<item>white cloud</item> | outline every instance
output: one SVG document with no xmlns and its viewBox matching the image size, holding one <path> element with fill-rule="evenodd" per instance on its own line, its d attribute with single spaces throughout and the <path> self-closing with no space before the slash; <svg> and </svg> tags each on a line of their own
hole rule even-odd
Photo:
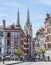
<svg viewBox="0 0 51 65">
<path fill-rule="evenodd" d="M 36 2 L 42 4 L 46 5 L 51 6 L 51 0 L 40 0 Z"/>
<path fill-rule="evenodd" d="M 6 14 L 1 14 L 0 12 L 0 17 L 6 16 L 4 15 Z"/>
<path fill-rule="evenodd" d="M 46 4 L 45 5 L 51 6 L 51 0 L 44 0 L 39 2 L 42 4 Z"/>
<path fill-rule="evenodd" d="M 16 1 L 17 0 L 12 0 L 14 1 L 11 1 L 7 2 L 9 1 L 1 2 L 0 5 L 0 12 L 5 11 L 3 12 L 8 11 L 14 10 L 15 11 L 18 9 L 22 11 L 27 9 L 26 8 L 26 7 L 24 3 Z"/>
<path fill-rule="evenodd" d="M 35 0 L 29 0 L 32 2 L 30 3 L 41 4 L 51 6 L 51 0 L 37 0 L 33 1 Z"/>
<path fill-rule="evenodd" d="M 31 20 L 33 21 L 37 20 L 41 20 L 45 19 L 46 15 L 44 14 L 37 14 L 39 13 L 35 14 L 37 13 L 32 13 L 30 17 Z"/>
<path fill-rule="evenodd" d="M 22 5 L 22 3 L 17 1 L 18 0 L 15 0 L 11 1 L 13 0 L 9 1 L 10 0 L 2 2 L 1 1 L 0 5 L 6 7 L 17 7 L 21 6 L 19 7 L 24 6 L 24 2 Z"/>
</svg>

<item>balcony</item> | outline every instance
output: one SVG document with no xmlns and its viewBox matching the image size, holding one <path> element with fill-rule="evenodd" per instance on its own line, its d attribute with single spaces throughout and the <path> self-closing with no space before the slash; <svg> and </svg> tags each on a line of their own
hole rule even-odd
<svg viewBox="0 0 51 65">
<path fill-rule="evenodd" d="M 20 39 L 23 41 L 25 40 L 21 37 Z"/>
<path fill-rule="evenodd" d="M 22 46 L 21 44 L 20 47 L 24 48 L 23 44 Z"/>
<path fill-rule="evenodd" d="M 44 34 L 46 35 L 51 35 L 51 31 L 46 33 Z"/>
<path fill-rule="evenodd" d="M 28 43 L 24 42 L 25 45 L 28 45 L 26 44 Z"/>
<path fill-rule="evenodd" d="M 24 46 L 24 50 L 29 50 L 29 48 L 25 48 Z"/>
<path fill-rule="evenodd" d="M 48 42 L 51 43 L 51 40 L 47 40 L 44 42 Z"/>
<path fill-rule="evenodd" d="M 51 27 L 51 23 L 50 23 L 46 26 L 44 27 L 46 28 L 50 28 Z"/>
</svg>

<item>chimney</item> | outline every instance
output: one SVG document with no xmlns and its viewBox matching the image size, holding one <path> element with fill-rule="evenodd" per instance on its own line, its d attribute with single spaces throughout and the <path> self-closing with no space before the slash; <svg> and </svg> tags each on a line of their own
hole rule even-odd
<svg viewBox="0 0 51 65">
<path fill-rule="evenodd" d="M 44 20 L 48 20 L 50 18 L 50 14 L 46 14 L 46 19 Z"/>
<path fill-rule="evenodd" d="M 5 29 L 5 20 L 3 20 L 3 26 Z"/>
<path fill-rule="evenodd" d="M 51 17 L 50 16 L 50 14 L 46 14 L 47 18 Z"/>
</svg>

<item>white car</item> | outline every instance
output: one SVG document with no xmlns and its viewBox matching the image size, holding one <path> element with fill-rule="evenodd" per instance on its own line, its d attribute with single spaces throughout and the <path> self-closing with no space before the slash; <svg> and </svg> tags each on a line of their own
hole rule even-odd
<svg viewBox="0 0 51 65">
<path fill-rule="evenodd" d="M 15 60 L 15 55 L 11 55 L 10 58 L 10 60 Z"/>
<path fill-rule="evenodd" d="M 5 57 L 6 60 L 10 60 L 10 55 L 6 56 Z"/>
</svg>

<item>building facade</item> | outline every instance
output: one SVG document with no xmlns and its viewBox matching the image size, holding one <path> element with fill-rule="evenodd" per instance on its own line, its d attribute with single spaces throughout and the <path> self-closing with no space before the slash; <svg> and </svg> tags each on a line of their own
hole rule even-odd
<svg viewBox="0 0 51 65">
<path fill-rule="evenodd" d="M 5 53 L 5 55 L 16 55 L 16 53 L 15 53 L 17 49 L 21 49 L 24 53 L 24 55 L 28 55 L 29 51 L 28 42 L 27 43 L 28 36 L 26 35 L 25 34 L 22 29 L 20 23 L 19 15 L 19 11 L 18 11 L 17 24 L 15 26 L 14 24 L 9 26 L 10 27 L 6 27 L 5 23 L 6 24 L 5 20 L 3 20 L 3 26 L 4 34 L 3 39 L 4 37 L 4 41 L 5 49 L 4 47 Z"/>
<path fill-rule="evenodd" d="M 3 33 L 3 28 L 0 24 L 0 58 L 1 60 L 3 53 L 4 55 L 4 44 Z"/>
<path fill-rule="evenodd" d="M 36 35 L 38 42 L 38 43 L 40 47 L 40 48 L 44 48 L 45 42 L 45 30 L 42 26 L 37 32 Z"/>
<path fill-rule="evenodd" d="M 45 42 L 45 48 L 47 49 L 47 53 L 46 54 L 51 57 L 51 18 L 50 14 L 48 14 L 46 15 L 45 24 L 45 40 L 46 44 Z"/>
<path fill-rule="evenodd" d="M 40 50 L 40 49 L 44 49 L 45 47 L 45 35 L 44 31 L 45 31 L 43 27 L 41 27 L 36 33 L 36 37 L 34 38 L 35 46 L 35 51 L 36 57 L 39 57 L 39 55 L 41 59 L 42 55 L 43 54 L 39 54 Z"/>
<path fill-rule="evenodd" d="M 35 55 L 35 41 L 36 40 L 32 39 L 31 48 L 31 55 L 33 59 Z"/>
<path fill-rule="evenodd" d="M 2 49 L 3 54 L 7 55 L 5 56 L 10 55 L 16 55 L 16 51 L 17 49 L 21 49 L 24 53 L 24 56 L 27 57 L 32 57 L 33 56 L 34 48 L 34 43 L 32 35 L 32 24 L 30 22 L 29 13 L 29 9 L 27 12 L 27 19 L 26 23 L 24 27 L 24 31 L 22 28 L 20 24 L 20 23 L 19 10 L 18 12 L 17 21 L 16 22 L 16 26 L 14 23 L 11 25 L 6 27 L 6 21 L 4 19 L 3 22 L 2 28 L 3 32 L 3 36 L 1 36 L 0 41 L 1 39 L 2 38 L 3 38 L 4 48 L 4 53 Z M 1 44 L 0 46 L 1 48 Z"/>
</svg>

